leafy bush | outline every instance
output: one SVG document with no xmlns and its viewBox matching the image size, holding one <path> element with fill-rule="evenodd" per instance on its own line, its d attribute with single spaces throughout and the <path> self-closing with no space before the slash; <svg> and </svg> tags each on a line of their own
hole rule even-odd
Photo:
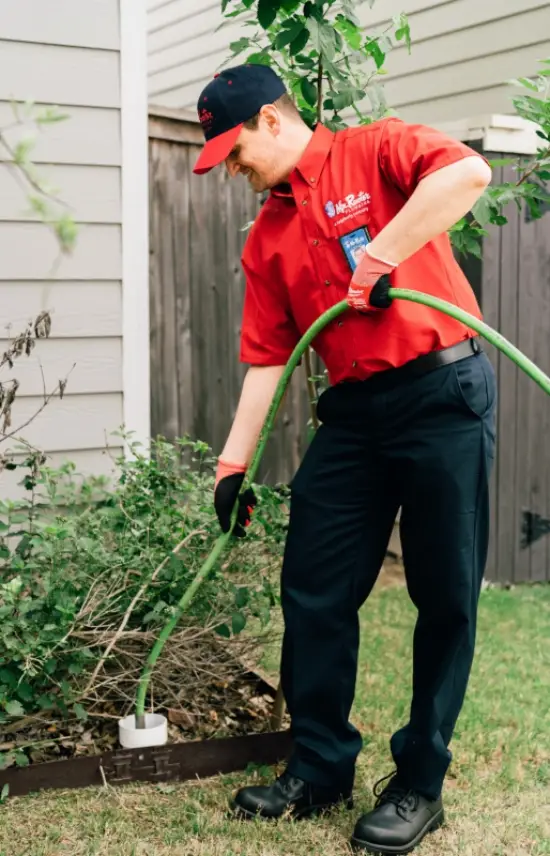
<svg viewBox="0 0 550 856">
<path fill-rule="evenodd" d="M 151 458 L 135 445 L 131 445 L 132 458 L 116 460 L 117 476 L 112 488 L 104 478 L 78 479 L 71 463 L 56 471 L 45 466 L 43 458 L 31 455 L 20 465 L 27 496 L 21 501 L 0 503 L 1 529 L 0 612 L 0 719 L 48 710 L 85 717 L 110 701 L 132 703 L 137 680 L 152 641 L 207 556 L 220 532 L 212 506 L 213 468 L 208 445 L 184 439 L 173 445 L 159 439 L 153 444 Z M 187 696 L 199 687 L 206 671 L 227 660 L 226 647 L 214 639 L 239 637 L 252 616 L 259 628 L 265 628 L 277 599 L 273 582 L 284 540 L 286 521 L 285 492 L 259 486 L 259 506 L 247 538 L 233 544 L 221 564 L 199 590 L 165 654 L 170 673 L 154 680 L 156 706 L 173 701 L 184 684 Z"/>
</svg>

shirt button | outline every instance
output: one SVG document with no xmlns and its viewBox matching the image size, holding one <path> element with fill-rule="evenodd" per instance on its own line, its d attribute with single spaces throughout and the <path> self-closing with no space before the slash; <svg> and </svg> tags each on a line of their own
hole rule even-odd
<svg viewBox="0 0 550 856">
<path fill-rule="evenodd" d="M 312 245 L 314 246 L 318 246 L 319 242 L 317 239 L 315 239 L 312 241 Z"/>
<path fill-rule="evenodd" d="M 305 200 L 302 200 L 302 205 L 304 205 L 304 206 L 308 204 L 308 200 L 307 199 L 303 199 Z"/>
<path fill-rule="evenodd" d="M 355 368 L 357 367 L 357 362 L 355 361 L 352 362 L 352 367 Z"/>
<path fill-rule="evenodd" d="M 339 327 L 343 327 L 344 323 L 343 321 L 339 321 L 338 324 Z"/>
<path fill-rule="evenodd" d="M 315 178 L 313 177 L 311 177 L 310 180 L 311 183 L 314 183 L 315 182 Z"/>
<path fill-rule="evenodd" d="M 325 280 L 324 284 L 326 285 L 324 286 L 330 286 L 331 284 L 332 283 L 328 280 Z"/>
</svg>

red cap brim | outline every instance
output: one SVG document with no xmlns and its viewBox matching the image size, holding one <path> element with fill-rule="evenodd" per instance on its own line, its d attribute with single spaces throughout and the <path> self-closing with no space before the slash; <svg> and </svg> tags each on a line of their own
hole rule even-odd
<svg viewBox="0 0 550 856">
<path fill-rule="evenodd" d="M 221 134 L 206 142 L 196 163 L 193 170 L 194 174 L 203 174 L 208 172 L 213 168 L 223 162 L 228 156 L 233 148 L 238 137 L 242 129 L 244 122 L 237 126 Z"/>
</svg>

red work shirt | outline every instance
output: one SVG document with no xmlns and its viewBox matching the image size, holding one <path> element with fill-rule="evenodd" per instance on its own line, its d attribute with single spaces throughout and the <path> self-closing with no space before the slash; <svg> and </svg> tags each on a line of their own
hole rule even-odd
<svg viewBox="0 0 550 856">
<path fill-rule="evenodd" d="M 353 272 L 339 239 L 364 226 L 371 241 L 401 209 L 421 179 L 438 169 L 477 153 L 465 145 L 424 126 L 410 125 L 393 118 L 334 133 L 319 124 L 302 158 L 289 177 L 289 188 L 274 188 L 262 208 L 248 236 L 242 259 L 246 282 L 241 339 L 241 361 L 254 366 L 285 365 L 300 337 L 323 312 L 346 297 Z M 325 364 L 331 383 L 365 379 L 376 372 L 396 367 L 424 353 L 445 348 L 474 335 L 468 327 L 438 311 L 406 301 L 395 300 L 389 309 L 361 315 L 352 309 L 327 326 L 312 344 Z M 419 290 L 446 300 L 480 318 L 481 314 L 474 293 L 453 256 L 449 237 L 443 233 L 401 264 L 391 276 L 392 286 Z"/>
</svg>

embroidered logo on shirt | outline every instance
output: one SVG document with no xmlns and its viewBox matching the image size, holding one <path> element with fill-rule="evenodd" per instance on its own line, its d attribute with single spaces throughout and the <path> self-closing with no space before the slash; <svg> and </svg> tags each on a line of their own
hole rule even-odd
<svg viewBox="0 0 550 856">
<path fill-rule="evenodd" d="M 344 199 L 337 202 L 328 201 L 325 206 L 324 210 L 328 217 L 332 219 L 336 217 L 340 218 L 335 225 L 338 225 L 355 216 L 364 213 L 368 209 L 371 199 L 371 195 L 363 190 L 356 194 L 352 193 L 347 195 Z"/>
</svg>

